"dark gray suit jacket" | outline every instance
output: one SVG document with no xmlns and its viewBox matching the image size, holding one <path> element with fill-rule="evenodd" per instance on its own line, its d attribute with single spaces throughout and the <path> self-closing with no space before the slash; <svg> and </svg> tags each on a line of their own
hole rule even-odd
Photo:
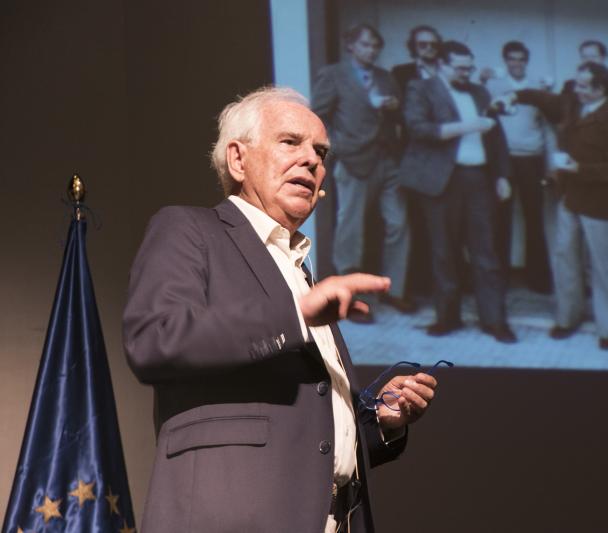
<svg viewBox="0 0 608 533">
<path fill-rule="evenodd" d="M 158 448 L 143 519 L 142 533 L 191 532 L 322 532 L 329 511 L 333 473 L 333 434 L 333 416 L 328 372 L 314 343 L 304 343 L 291 292 L 275 263 L 246 218 L 229 200 L 212 209 L 189 207 L 164 207 L 151 221 L 131 272 L 129 297 L 124 316 L 124 345 L 132 370 L 143 383 L 154 384 Z M 359 461 L 364 486 L 363 502 L 354 519 L 356 533 L 373 531 L 366 482 L 367 467 L 398 457 L 405 445 L 405 439 L 389 447 L 381 441 L 374 415 L 358 417 Z M 357 387 L 348 352 L 337 328 L 332 329 L 356 399 Z"/>
<path fill-rule="evenodd" d="M 456 107 L 444 82 L 438 76 L 424 80 L 411 80 L 407 87 L 404 113 L 409 137 L 409 143 L 400 168 L 400 176 L 404 185 L 426 195 L 437 196 L 441 194 L 447 185 L 456 163 L 456 157 L 460 138 L 445 140 L 440 139 L 440 128 L 442 124 L 461 120 Z M 482 136 L 490 178 L 507 177 L 509 173 L 508 151 L 503 131 L 498 122 L 494 127 Z M 480 115 L 485 114 L 491 101 L 488 91 L 481 85 L 471 84 L 471 94 Z"/>
<path fill-rule="evenodd" d="M 396 127 L 400 119 L 398 111 L 390 112 L 378 110 L 371 105 L 367 91 L 360 83 L 350 62 L 344 62 L 327 66 L 320 70 L 313 85 L 312 92 L 311 108 L 324 122 L 328 130 L 332 145 L 332 152 L 347 168 L 354 175 L 364 178 L 369 175 L 380 157 L 385 157 L 387 153 L 393 153 L 397 147 Z M 401 100 L 398 87 L 388 71 L 373 66 L 373 77 L 379 93 L 386 96 L 393 96 Z"/>
</svg>

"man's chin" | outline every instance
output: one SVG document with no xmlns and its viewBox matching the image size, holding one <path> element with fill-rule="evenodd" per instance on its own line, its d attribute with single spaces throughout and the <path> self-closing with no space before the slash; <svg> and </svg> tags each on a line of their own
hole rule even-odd
<svg viewBox="0 0 608 533">
<path fill-rule="evenodd" d="M 312 198 L 308 199 L 299 198 L 296 200 L 292 200 L 286 208 L 285 212 L 291 220 L 298 223 L 298 225 L 302 224 L 311 214 L 315 206 L 316 202 Z"/>
</svg>

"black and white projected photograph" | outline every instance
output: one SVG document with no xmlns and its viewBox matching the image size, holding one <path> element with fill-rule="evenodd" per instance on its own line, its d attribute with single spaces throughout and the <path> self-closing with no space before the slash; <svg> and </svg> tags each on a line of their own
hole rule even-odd
<svg viewBox="0 0 608 533">
<path fill-rule="evenodd" d="M 341 328 L 357 364 L 388 364 L 405 359 L 430 364 L 449 352 L 455 364 L 463 366 L 579 369 L 608 369 L 608 270 L 605 245 L 608 211 L 604 186 L 590 180 L 568 190 L 572 178 L 563 167 L 565 119 L 546 109 L 567 94 L 576 105 L 585 104 L 576 87 L 580 65 L 606 62 L 608 4 L 595 0 L 517 0 L 507 3 L 477 0 L 340 0 L 308 2 L 308 42 L 293 40 L 290 49 L 275 49 L 275 77 L 304 84 L 302 71 L 294 73 L 284 55 L 308 55 L 310 83 L 301 90 L 310 96 L 312 108 L 325 122 L 332 144 L 324 197 L 308 230 L 315 233 L 317 278 L 363 270 L 392 278 L 388 295 L 363 299 L 370 305 L 370 314 L 342 322 Z M 495 124 L 483 141 L 482 160 L 473 160 L 473 166 L 485 166 L 481 187 L 456 191 L 441 179 L 445 158 L 433 147 L 444 141 L 447 151 L 458 149 L 458 143 L 441 140 L 431 129 L 449 121 L 440 114 L 461 92 L 449 93 L 430 79 L 449 78 L 451 73 L 471 87 L 479 115 Z M 531 90 L 541 92 L 540 101 L 507 103 L 499 101 L 503 96 Z M 277 23 L 281 8 L 274 8 L 275 47 L 290 25 Z M 455 120 L 464 115 L 459 103 Z"/>
</svg>

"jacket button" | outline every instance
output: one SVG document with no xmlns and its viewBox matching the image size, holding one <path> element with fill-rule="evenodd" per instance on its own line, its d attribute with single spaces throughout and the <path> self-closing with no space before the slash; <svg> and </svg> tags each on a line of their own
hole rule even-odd
<svg viewBox="0 0 608 533">
<path fill-rule="evenodd" d="M 319 445 L 319 450 L 322 454 L 326 454 L 331 450 L 332 446 L 330 441 L 322 440 Z"/>
<path fill-rule="evenodd" d="M 322 396 L 326 395 L 329 389 L 329 385 L 327 381 L 322 381 L 317 384 L 317 385 L 316 389 L 319 395 Z"/>
</svg>

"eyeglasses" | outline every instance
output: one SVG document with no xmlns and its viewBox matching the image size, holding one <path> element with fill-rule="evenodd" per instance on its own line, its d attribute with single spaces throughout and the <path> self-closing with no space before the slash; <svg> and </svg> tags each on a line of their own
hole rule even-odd
<svg viewBox="0 0 608 533">
<path fill-rule="evenodd" d="M 422 41 L 416 41 L 416 46 L 419 48 L 437 48 L 438 46 L 438 42 L 436 41 L 424 41 L 420 40 Z"/>
<path fill-rule="evenodd" d="M 525 57 L 515 56 L 506 56 L 505 59 L 505 61 L 512 62 L 516 62 L 527 63 L 528 61 L 529 60 Z"/>
<path fill-rule="evenodd" d="M 475 72 L 477 70 L 475 66 L 458 66 L 454 67 L 454 66 L 448 64 L 449 67 L 453 70 L 460 73 L 467 74 L 471 74 Z"/>
<path fill-rule="evenodd" d="M 361 408 L 368 410 L 376 410 L 381 403 L 393 411 L 400 411 L 398 400 L 400 396 L 391 391 L 387 391 L 377 398 L 375 391 L 384 383 L 383 379 L 386 380 L 387 376 L 393 372 L 397 367 L 404 366 L 410 366 L 416 368 L 422 368 L 421 364 L 416 362 L 400 361 L 382 372 L 369 386 L 362 390 L 359 396 L 359 404 Z M 439 360 L 424 373 L 432 375 L 436 368 L 440 366 L 453 367 L 455 363 L 445 360 Z"/>
</svg>

